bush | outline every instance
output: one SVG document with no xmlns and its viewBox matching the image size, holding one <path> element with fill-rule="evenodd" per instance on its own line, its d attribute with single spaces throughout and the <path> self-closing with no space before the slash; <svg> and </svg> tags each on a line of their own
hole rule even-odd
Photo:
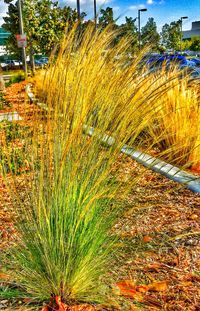
<svg viewBox="0 0 200 311">
<path fill-rule="evenodd" d="M 20 72 L 16 74 L 11 76 L 11 77 L 10 81 L 6 83 L 6 86 L 10 86 L 11 84 L 18 83 L 25 80 L 25 76 L 23 72 Z"/>
</svg>

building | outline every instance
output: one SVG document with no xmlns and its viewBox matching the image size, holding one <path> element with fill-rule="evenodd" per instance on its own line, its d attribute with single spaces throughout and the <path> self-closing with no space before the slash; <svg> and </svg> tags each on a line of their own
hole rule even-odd
<svg viewBox="0 0 200 311">
<path fill-rule="evenodd" d="M 183 31 L 183 39 L 190 39 L 194 36 L 199 36 L 200 38 L 200 21 L 194 21 L 196 22 L 192 22 L 192 26 L 191 30 L 185 31 Z"/>
<path fill-rule="evenodd" d="M 10 33 L 6 31 L 1 27 L 0 28 L 0 55 L 4 55 L 6 53 L 6 49 L 5 47 L 6 43 L 6 39 L 10 36 Z"/>
<path fill-rule="evenodd" d="M 10 35 L 10 33 L 5 30 L 1 27 L 0 28 L 0 46 L 5 46 L 5 42 L 6 40 Z"/>
</svg>

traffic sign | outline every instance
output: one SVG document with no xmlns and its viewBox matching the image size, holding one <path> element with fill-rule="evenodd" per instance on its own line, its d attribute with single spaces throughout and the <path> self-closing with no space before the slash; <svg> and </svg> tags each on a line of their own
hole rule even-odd
<svg viewBox="0 0 200 311">
<path fill-rule="evenodd" d="M 27 47 L 27 39 L 26 34 L 17 34 L 16 36 L 18 48 L 23 48 Z"/>
</svg>

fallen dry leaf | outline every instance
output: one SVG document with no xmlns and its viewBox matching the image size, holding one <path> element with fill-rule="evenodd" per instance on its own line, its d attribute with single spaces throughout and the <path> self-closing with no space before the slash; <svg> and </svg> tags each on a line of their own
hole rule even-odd
<svg viewBox="0 0 200 311">
<path fill-rule="evenodd" d="M 3 281 L 9 280 L 10 276 L 8 274 L 4 273 L 0 273 L 0 280 Z"/>
<path fill-rule="evenodd" d="M 143 296 L 142 293 L 144 293 L 149 289 L 145 286 L 147 285 L 139 285 L 141 286 L 136 285 L 133 281 L 129 280 L 124 280 L 126 281 L 119 282 L 116 284 L 120 291 L 120 295 L 121 295 L 127 298 L 131 298 L 134 299 L 138 301 L 142 301 L 143 300 Z"/>
<path fill-rule="evenodd" d="M 166 281 L 162 281 L 160 282 L 154 282 L 148 285 L 148 290 L 151 291 L 162 292 L 167 290 L 168 286 L 167 287 L 167 283 Z"/>
<path fill-rule="evenodd" d="M 147 243 L 151 241 L 152 239 L 152 237 L 148 236 L 144 236 L 143 238 L 143 242 Z"/>
<path fill-rule="evenodd" d="M 140 285 L 136 287 L 137 291 L 141 293 L 146 293 L 149 289 L 148 285 Z"/>
<path fill-rule="evenodd" d="M 44 306 L 42 309 L 42 311 L 47 311 L 54 310 L 54 309 L 58 311 L 67 311 L 68 309 L 68 305 L 64 304 L 61 300 L 61 297 L 59 296 L 56 296 L 52 297 L 50 301 L 49 306 Z"/>
<path fill-rule="evenodd" d="M 55 310 L 60 311 L 97 311 L 96 307 L 93 306 L 88 304 L 83 304 L 71 306 L 66 305 L 66 304 L 61 301 L 61 297 L 59 296 L 54 296 L 56 297 L 52 297 L 48 306 L 44 306 L 42 309 L 42 311 L 51 311 Z"/>
</svg>

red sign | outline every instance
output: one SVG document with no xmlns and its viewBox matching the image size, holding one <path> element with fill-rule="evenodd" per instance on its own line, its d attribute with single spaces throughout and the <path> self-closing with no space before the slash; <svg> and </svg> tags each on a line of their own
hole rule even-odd
<svg viewBox="0 0 200 311">
<path fill-rule="evenodd" d="M 27 47 L 27 39 L 26 34 L 18 34 L 16 35 L 17 43 L 18 47 L 20 48 Z"/>
</svg>

